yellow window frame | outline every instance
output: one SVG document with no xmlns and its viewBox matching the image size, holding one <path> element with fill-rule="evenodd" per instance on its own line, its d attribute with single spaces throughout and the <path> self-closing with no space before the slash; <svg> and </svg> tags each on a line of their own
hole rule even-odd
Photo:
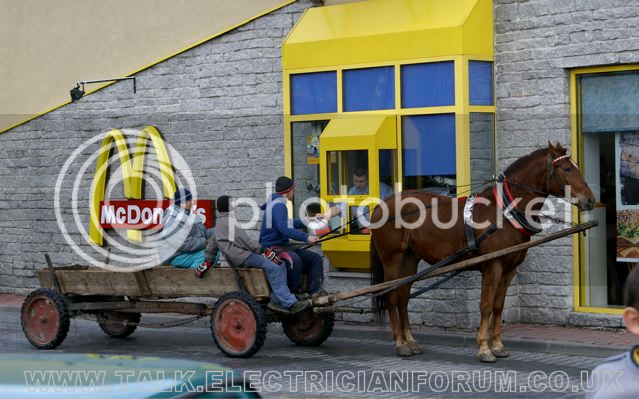
<svg viewBox="0 0 639 399">
<path fill-rule="evenodd" d="M 580 101 L 580 88 L 578 84 L 578 79 L 580 75 L 630 71 L 635 71 L 639 70 L 639 65 L 615 65 L 613 66 L 608 66 L 577 68 L 570 71 L 570 90 L 571 124 L 572 154 L 573 158 L 583 171 L 583 162 L 584 152 L 580 119 L 581 112 Z M 573 238 L 573 307 L 575 312 L 597 313 L 604 314 L 623 314 L 623 308 L 615 307 L 600 307 L 582 306 L 582 301 L 586 296 L 586 286 L 582 282 L 586 272 L 585 267 L 585 245 L 584 238 L 580 235 L 574 235 Z M 573 209 L 573 219 L 582 222 L 582 219 L 578 210 Z"/>
<path fill-rule="evenodd" d="M 396 157 L 398 182 L 401 191 L 403 184 L 402 123 L 402 116 L 449 113 L 454 113 L 456 117 L 456 166 L 457 196 L 465 196 L 471 183 L 470 162 L 470 113 L 495 113 L 496 109 L 495 105 L 489 106 L 470 106 L 469 61 L 487 61 L 494 62 L 494 58 L 490 56 L 458 55 L 459 56 L 431 57 L 396 61 L 395 63 L 379 62 L 287 70 L 283 70 L 284 151 L 285 173 L 290 176 L 292 172 L 291 124 L 295 122 L 321 120 L 326 120 L 345 115 L 397 115 L 397 153 Z M 455 105 L 451 106 L 437 107 L 401 108 L 401 66 L 411 64 L 441 62 L 442 61 L 454 61 L 455 97 Z M 343 87 L 342 76 L 344 70 L 378 67 L 393 66 L 395 74 L 395 107 L 391 109 L 367 111 L 343 112 Z M 337 113 L 328 113 L 296 115 L 291 115 L 290 78 L 293 74 L 335 71 L 337 78 Z"/>
</svg>

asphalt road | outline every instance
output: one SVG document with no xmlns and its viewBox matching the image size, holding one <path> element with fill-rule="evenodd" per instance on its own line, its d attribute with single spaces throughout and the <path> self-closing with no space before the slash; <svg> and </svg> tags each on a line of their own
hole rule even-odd
<svg viewBox="0 0 639 399">
<path fill-rule="evenodd" d="M 323 346 L 312 348 L 295 346 L 282 334 L 269 334 L 263 349 L 250 359 L 231 359 L 222 354 L 214 344 L 209 330 L 201 327 L 177 327 L 161 329 L 140 328 L 127 339 L 116 339 L 106 336 L 93 321 L 74 319 L 65 342 L 50 353 L 96 353 L 170 357 L 219 363 L 235 369 L 253 371 L 253 377 L 272 392 L 262 391 L 264 397 L 467 397 L 541 398 L 556 397 L 583 397 L 584 392 L 581 387 L 581 373 L 592 369 L 601 358 L 541 353 L 515 352 L 507 359 L 501 359 L 495 364 L 478 363 L 474 349 L 423 343 L 424 354 L 407 358 L 400 358 L 395 355 L 393 342 L 375 340 L 331 337 Z M 37 351 L 25 338 L 19 323 L 19 314 L 17 308 L 2 308 L 0 312 L 0 346 L 5 353 L 25 353 Z"/>
</svg>

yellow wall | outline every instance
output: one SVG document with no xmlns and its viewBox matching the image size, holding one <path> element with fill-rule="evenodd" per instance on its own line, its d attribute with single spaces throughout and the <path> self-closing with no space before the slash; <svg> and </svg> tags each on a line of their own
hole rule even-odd
<svg viewBox="0 0 639 399">
<path fill-rule="evenodd" d="M 0 0 L 0 112 L 0 131 L 69 101 L 69 91 L 77 81 L 126 76 L 196 43 L 292 1 L 274 0 L 142 0 L 128 1 L 106 0 L 74 0 L 54 1 L 32 0 Z M 86 90 L 93 90 L 98 85 L 89 85 Z"/>
</svg>

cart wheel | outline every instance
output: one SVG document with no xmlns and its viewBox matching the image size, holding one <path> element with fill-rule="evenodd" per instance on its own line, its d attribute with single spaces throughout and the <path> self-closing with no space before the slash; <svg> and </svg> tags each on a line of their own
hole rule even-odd
<svg viewBox="0 0 639 399">
<path fill-rule="evenodd" d="M 211 317 L 211 329 L 214 340 L 219 349 L 229 357 L 240 357 L 247 358 L 259 351 L 263 345 L 266 337 L 267 327 L 267 320 L 259 303 L 251 296 L 242 292 L 231 292 L 220 297 L 214 305 Z"/>
<path fill-rule="evenodd" d="M 307 309 L 299 313 L 282 319 L 283 330 L 288 338 L 297 345 L 304 346 L 319 346 L 331 335 L 334 325 L 335 314 L 331 312 L 316 313 L 311 309 Z"/>
<path fill-rule="evenodd" d="M 51 349 L 60 345 L 66 337 L 69 329 L 70 321 L 66 302 L 63 296 L 58 292 L 54 290 L 41 288 L 34 291 L 28 295 L 23 304 L 21 310 L 21 322 L 23 330 L 29 342 L 39 349 Z"/>
<path fill-rule="evenodd" d="M 141 317 L 141 313 L 117 312 L 102 312 L 98 314 L 99 319 L 98 323 L 101 329 L 109 336 L 117 338 L 124 338 L 132 334 L 136 329 L 138 325 L 131 325 L 126 323 L 139 323 Z"/>
</svg>

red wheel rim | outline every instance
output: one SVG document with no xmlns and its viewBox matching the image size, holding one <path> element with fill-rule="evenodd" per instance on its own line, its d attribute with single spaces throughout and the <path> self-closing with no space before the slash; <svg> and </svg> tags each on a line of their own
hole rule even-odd
<svg viewBox="0 0 639 399">
<path fill-rule="evenodd" d="M 225 348 L 228 352 L 241 353 L 251 347 L 256 337 L 256 319 L 252 309 L 244 301 L 232 300 L 223 304 L 219 309 L 214 326 L 215 334 L 219 344 Z"/>
<path fill-rule="evenodd" d="M 44 296 L 40 296 L 32 299 L 26 308 L 23 317 L 24 325 L 30 338 L 40 345 L 45 345 L 52 341 L 56 336 L 60 328 L 60 315 L 57 306 L 48 298 Z"/>
</svg>

